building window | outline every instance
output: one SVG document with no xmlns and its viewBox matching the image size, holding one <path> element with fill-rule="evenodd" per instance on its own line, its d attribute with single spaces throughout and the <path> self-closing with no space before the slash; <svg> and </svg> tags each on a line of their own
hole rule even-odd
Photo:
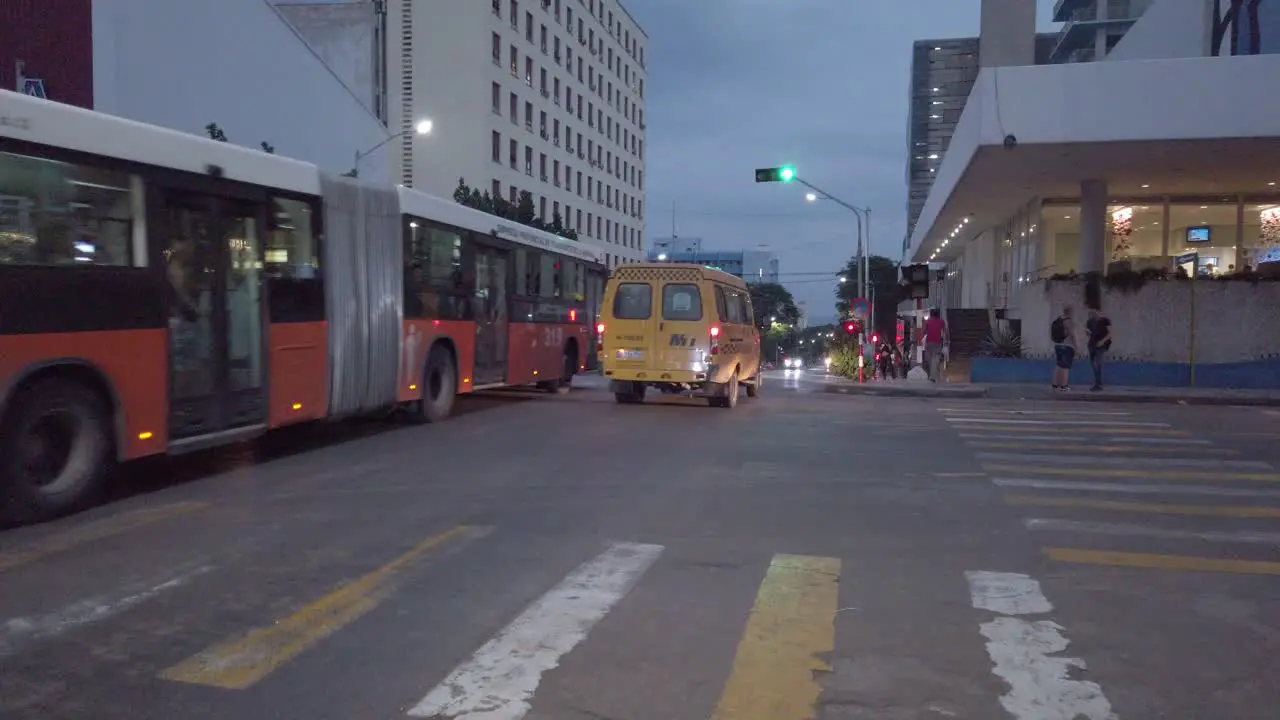
<svg viewBox="0 0 1280 720">
<path fill-rule="evenodd" d="M 510 120 L 513 125 L 518 125 L 519 121 L 518 110 L 518 96 L 514 93 L 510 93 L 509 98 L 509 114 Z"/>
<path fill-rule="evenodd" d="M 518 29 L 519 7 L 517 0 L 510 0 L 509 7 L 509 18 L 510 24 L 513 29 Z"/>
<path fill-rule="evenodd" d="M 518 61 L 519 57 L 518 50 L 513 44 L 509 48 L 509 56 L 510 72 L 513 77 L 518 77 Z"/>
<path fill-rule="evenodd" d="M 525 101 L 525 111 L 524 115 L 525 119 L 525 127 L 527 131 L 532 132 L 533 130 L 533 106 L 531 102 Z"/>
<path fill-rule="evenodd" d="M 517 140 L 511 139 L 509 142 L 509 163 L 511 168 L 518 170 L 518 160 L 519 144 Z"/>
<path fill-rule="evenodd" d="M 492 33 L 492 57 L 494 65 L 501 67 L 501 36 L 497 33 Z"/>
<path fill-rule="evenodd" d="M 491 193 L 492 198 L 496 199 L 501 197 L 501 184 L 499 180 L 495 179 L 492 180 Z"/>
<path fill-rule="evenodd" d="M 501 134 L 497 131 L 492 131 L 491 136 L 491 140 L 492 162 L 501 163 Z"/>
<path fill-rule="evenodd" d="M 499 83 L 495 82 L 492 84 L 491 93 L 492 111 L 494 114 L 501 115 L 501 87 Z"/>
</svg>

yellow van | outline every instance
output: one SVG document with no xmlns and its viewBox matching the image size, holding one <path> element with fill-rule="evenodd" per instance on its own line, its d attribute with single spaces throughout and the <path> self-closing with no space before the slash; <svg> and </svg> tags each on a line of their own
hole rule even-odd
<svg viewBox="0 0 1280 720">
<path fill-rule="evenodd" d="M 745 385 L 748 396 L 755 397 L 762 387 L 760 336 L 756 326 L 747 285 L 739 278 L 715 269 L 692 264 L 656 263 L 627 265 L 616 269 L 606 284 L 597 332 L 599 360 L 619 404 L 641 404 L 649 387 L 665 393 L 706 397 L 714 407 L 736 407 L 740 388 Z"/>
</svg>

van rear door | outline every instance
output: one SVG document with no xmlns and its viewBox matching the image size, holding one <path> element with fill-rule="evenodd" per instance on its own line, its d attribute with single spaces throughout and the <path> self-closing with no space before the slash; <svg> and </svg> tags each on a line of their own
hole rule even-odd
<svg viewBox="0 0 1280 720">
<path fill-rule="evenodd" d="M 656 341 L 660 347 L 656 369 L 670 371 L 694 371 L 693 363 L 701 361 L 701 353 L 709 349 L 709 328 L 716 324 L 716 318 L 705 316 L 701 285 L 693 280 L 664 281 L 661 288 L 659 326 Z"/>
<path fill-rule="evenodd" d="M 606 313 L 605 346 L 606 362 L 618 370 L 641 371 L 657 362 L 655 351 L 658 322 L 654 313 L 656 283 L 648 280 L 616 280 L 611 299 L 611 306 Z"/>
</svg>

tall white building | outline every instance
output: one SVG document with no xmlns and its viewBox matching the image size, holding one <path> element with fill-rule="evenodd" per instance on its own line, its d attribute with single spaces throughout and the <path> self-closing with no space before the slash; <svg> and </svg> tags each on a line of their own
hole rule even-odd
<svg viewBox="0 0 1280 720">
<path fill-rule="evenodd" d="M 647 36 L 617 0 L 388 0 L 387 5 L 388 122 L 398 145 L 392 180 L 441 196 L 451 196 L 461 177 L 469 186 L 515 202 L 520 191 L 531 191 L 538 215 L 548 221 L 559 214 L 565 227 L 576 230 L 581 240 L 602 245 L 611 266 L 636 261 L 643 257 L 646 59 Z M 411 129 L 424 117 L 433 120 L 434 130 L 430 136 L 417 136 Z"/>
</svg>

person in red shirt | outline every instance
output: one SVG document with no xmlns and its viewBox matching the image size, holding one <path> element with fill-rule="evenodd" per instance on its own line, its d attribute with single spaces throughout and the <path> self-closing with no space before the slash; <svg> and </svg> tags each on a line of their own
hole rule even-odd
<svg viewBox="0 0 1280 720">
<path fill-rule="evenodd" d="M 944 348 L 947 343 L 948 335 L 945 321 L 941 318 L 939 308 L 931 308 L 924 326 L 924 356 L 929 378 L 932 382 L 937 382 Z"/>
</svg>

